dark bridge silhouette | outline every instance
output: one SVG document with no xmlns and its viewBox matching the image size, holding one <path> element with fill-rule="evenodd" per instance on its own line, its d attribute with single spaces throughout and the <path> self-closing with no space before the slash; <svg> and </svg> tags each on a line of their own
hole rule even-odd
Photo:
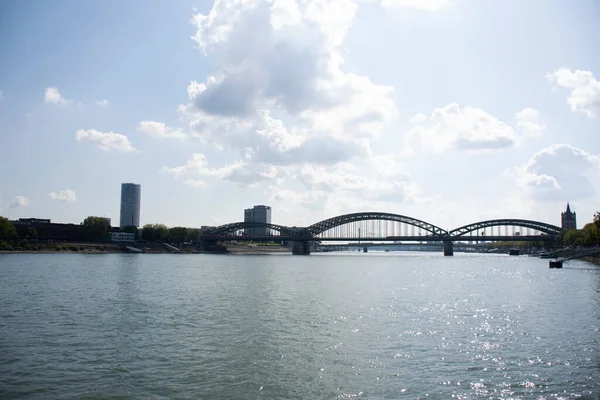
<svg viewBox="0 0 600 400">
<path fill-rule="evenodd" d="M 265 241 L 282 241 L 293 242 L 293 254 L 310 254 L 310 244 L 314 242 L 329 241 L 368 241 L 443 242 L 445 255 L 453 255 L 453 241 L 529 241 L 552 240 L 559 234 L 561 227 L 541 222 L 521 219 L 499 219 L 476 222 L 449 231 L 427 222 L 414 218 L 398 214 L 375 212 L 362 212 L 337 216 L 318 222 L 307 227 L 293 227 L 255 222 L 235 222 L 208 229 L 202 233 L 201 240 L 204 248 L 209 249 L 215 246 L 218 242 L 234 240 Z"/>
</svg>

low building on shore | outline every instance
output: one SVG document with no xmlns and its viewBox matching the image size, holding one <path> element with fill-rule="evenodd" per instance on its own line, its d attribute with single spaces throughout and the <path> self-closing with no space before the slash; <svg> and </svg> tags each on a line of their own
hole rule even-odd
<svg viewBox="0 0 600 400">
<path fill-rule="evenodd" d="M 109 240 L 115 242 L 135 242 L 135 233 L 121 232 L 109 232 Z"/>
</svg>

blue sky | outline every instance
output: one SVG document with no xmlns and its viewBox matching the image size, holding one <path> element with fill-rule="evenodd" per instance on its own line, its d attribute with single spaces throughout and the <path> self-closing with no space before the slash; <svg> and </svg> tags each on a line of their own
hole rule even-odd
<svg viewBox="0 0 600 400">
<path fill-rule="evenodd" d="M 0 161 L 0 214 L 9 217 L 45 217 L 62 222 L 80 222 L 88 215 L 109 216 L 118 224 L 120 182 L 133 182 L 142 184 L 142 222 L 190 226 L 211 225 L 241 220 L 243 209 L 259 203 L 272 205 L 274 223 L 301 225 L 346 212 L 377 210 L 409 215 L 449 229 L 486 218 L 523 217 L 558 224 L 566 201 L 570 201 L 582 226 L 600 207 L 600 31 L 600 3 L 592 1 L 361 0 L 263 1 L 109 1 L 97 2 L 59 1 L 7 1 L 0 3 Z"/>
</svg>

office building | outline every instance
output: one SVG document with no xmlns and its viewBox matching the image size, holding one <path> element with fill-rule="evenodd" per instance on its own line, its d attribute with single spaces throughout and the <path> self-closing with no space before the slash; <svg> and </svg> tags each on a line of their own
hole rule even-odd
<svg viewBox="0 0 600 400">
<path fill-rule="evenodd" d="M 571 211 L 569 203 L 567 203 L 567 207 L 565 212 L 561 213 L 561 224 L 562 228 L 567 229 L 577 229 L 576 217 L 576 213 Z"/>
<path fill-rule="evenodd" d="M 123 183 L 121 187 L 120 223 L 120 227 L 132 226 L 139 227 L 140 225 L 140 214 L 141 192 L 141 185 L 132 183 Z"/>
<path fill-rule="evenodd" d="M 133 233 L 121 232 L 109 232 L 109 240 L 115 242 L 135 242 L 135 234 Z"/>
<path fill-rule="evenodd" d="M 257 205 L 252 208 L 246 209 L 244 211 L 244 222 L 248 222 L 271 223 L 271 207 L 263 205 Z M 266 236 L 271 234 L 270 229 L 263 227 L 257 227 L 255 228 L 250 228 L 245 230 L 245 235 L 252 236 Z"/>
</svg>

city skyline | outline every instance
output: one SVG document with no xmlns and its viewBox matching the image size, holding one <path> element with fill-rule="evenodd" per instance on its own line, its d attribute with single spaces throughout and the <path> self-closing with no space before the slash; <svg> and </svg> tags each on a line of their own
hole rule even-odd
<svg viewBox="0 0 600 400">
<path fill-rule="evenodd" d="M 567 201 L 577 213 L 578 228 L 591 221 L 600 201 L 600 62 L 593 38 L 600 36 L 600 5 L 591 0 L 576 2 L 512 1 L 491 4 L 462 0 L 297 2 L 234 4 L 230 1 L 161 3 L 149 8 L 140 0 L 124 3 L 112 1 L 82 6 L 65 1 L 24 6 L 16 1 L 0 5 L 0 33 L 9 40 L 0 47 L 0 92 L 0 157 L 7 166 L 0 171 L 0 215 L 13 219 L 33 217 L 78 223 L 91 214 L 119 220 L 119 183 L 136 182 L 145 187 L 140 225 L 159 223 L 175 226 L 217 225 L 240 220 L 239 212 L 250 204 L 270 204 L 277 224 L 301 226 L 333 216 L 358 211 L 379 211 L 406 215 L 450 227 L 493 218 L 525 218 L 559 225 Z"/>
<path fill-rule="evenodd" d="M 242 219 L 229 221 L 220 225 L 225 226 L 233 223 L 250 222 L 256 222 L 279 225 L 285 225 L 271 219 L 271 207 L 264 205 L 256 205 L 251 208 L 244 209 L 244 215 Z M 583 229 L 577 225 L 576 212 L 572 211 L 568 202 L 567 202 L 565 211 L 560 213 L 561 222 L 558 224 L 549 223 L 545 221 L 520 220 L 523 221 L 553 225 L 559 228 L 568 229 Z M 12 221 L 13 222 L 28 223 L 34 220 L 46 223 L 54 222 L 56 225 L 57 221 L 51 221 L 51 218 L 39 218 L 33 217 L 25 218 L 21 217 Z M 167 225 L 168 228 L 172 228 L 183 227 L 191 229 L 203 229 L 217 227 L 208 225 L 198 226 L 172 226 Z M 110 217 L 99 217 L 106 219 L 112 228 L 123 228 L 133 226 L 120 223 L 119 226 L 112 226 Z M 257 227 L 253 228 L 247 228 L 251 235 L 261 235 L 256 231 L 258 230 L 264 233 L 263 228 Z M 325 219 L 347 215 L 356 215 L 353 213 L 349 213 L 326 217 Z M 372 211 L 362 211 L 355 214 L 373 213 L 379 213 L 379 211 Z M 83 222 L 70 221 L 65 224 L 75 225 L 84 223 Z M 153 224 L 141 224 L 136 227 L 141 230 L 147 225 L 155 225 Z M 456 227 L 447 227 L 440 225 L 440 229 L 446 229 L 449 231 Z M 435 225 L 435 222 L 428 220 L 423 222 Z M 300 225 L 291 224 L 290 227 L 301 228 Z M 471 224 L 485 222 L 487 221 L 471 221 Z M 409 220 L 415 218 L 404 214 L 403 218 L 407 216 Z M 121 185 L 128 185 L 141 186 L 129 183 L 125 183 Z M 504 219 L 500 218 L 495 220 L 489 220 L 499 222 Z M 403 216 L 400 214 L 389 213 L 398 216 Z M 323 221 L 313 221 L 313 223 L 321 222 Z M 93 218 L 98 216 L 89 215 Z M 503 227 L 505 222 L 500 223 Z M 59 222 L 59 224 L 64 224 L 64 222 Z M 527 229 L 522 226 L 521 229 Z"/>
</svg>

